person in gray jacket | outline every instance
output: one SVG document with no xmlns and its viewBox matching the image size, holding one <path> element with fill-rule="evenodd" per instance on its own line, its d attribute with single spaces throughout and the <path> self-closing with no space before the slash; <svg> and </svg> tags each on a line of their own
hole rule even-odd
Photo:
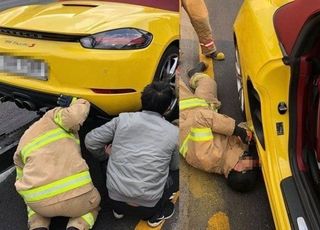
<svg viewBox="0 0 320 230">
<path fill-rule="evenodd" d="M 141 97 L 142 105 L 142 112 L 121 113 L 118 117 L 114 118 L 109 122 L 93 130 L 86 135 L 85 142 L 86 147 L 93 155 L 102 160 L 106 160 L 109 155 L 107 170 L 107 187 L 109 196 L 111 200 L 114 216 L 121 219 L 124 215 L 138 215 L 141 219 L 148 220 L 148 226 L 155 227 L 162 223 L 164 219 L 170 218 L 174 212 L 174 204 L 170 202 L 170 198 L 174 192 L 178 191 L 179 186 L 178 177 L 179 179 L 178 169 L 179 165 L 178 128 L 164 119 L 163 115 L 169 107 L 172 99 L 174 96 L 169 84 L 161 82 L 155 82 L 145 87 Z M 112 142 L 112 147 L 110 152 L 110 145 Z"/>
</svg>

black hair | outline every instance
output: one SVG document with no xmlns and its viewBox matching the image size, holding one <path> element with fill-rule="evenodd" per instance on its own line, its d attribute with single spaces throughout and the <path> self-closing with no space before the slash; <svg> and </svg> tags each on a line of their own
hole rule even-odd
<svg viewBox="0 0 320 230">
<path fill-rule="evenodd" d="M 141 99 L 142 105 L 142 110 L 146 110 L 160 113 L 162 115 L 164 114 L 170 105 L 173 97 L 173 92 L 171 88 L 170 87 L 169 83 L 160 81 L 157 81 L 150 84 L 145 87 L 142 93 Z"/>
<path fill-rule="evenodd" d="M 233 170 L 230 171 L 227 178 L 227 184 L 234 190 L 240 192 L 247 192 L 253 190 L 257 182 L 258 178 L 258 170 L 256 169 L 253 169 L 241 172 L 240 172 Z"/>
</svg>

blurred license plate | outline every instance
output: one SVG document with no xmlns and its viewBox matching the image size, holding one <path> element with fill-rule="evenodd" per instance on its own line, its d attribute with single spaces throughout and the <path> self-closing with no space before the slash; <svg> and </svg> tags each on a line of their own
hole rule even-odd
<svg viewBox="0 0 320 230">
<path fill-rule="evenodd" d="M 43 80 L 48 80 L 48 66 L 45 62 L 41 60 L 31 59 L 23 57 L 18 57 L 7 55 L 0 54 L 0 72 L 17 75 L 29 77 L 36 79 Z"/>
</svg>

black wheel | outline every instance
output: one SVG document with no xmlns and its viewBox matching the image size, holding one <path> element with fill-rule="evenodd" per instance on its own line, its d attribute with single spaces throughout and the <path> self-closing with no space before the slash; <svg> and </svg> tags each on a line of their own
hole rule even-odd
<svg viewBox="0 0 320 230">
<path fill-rule="evenodd" d="M 169 83 L 171 88 L 175 93 L 175 79 L 176 79 L 175 75 L 176 69 L 178 65 L 179 52 L 179 48 L 177 46 L 171 45 L 173 46 L 168 47 L 166 51 L 164 53 L 161 59 L 157 69 L 154 77 L 154 81 L 164 81 Z M 171 121 L 177 119 L 178 119 L 179 115 L 178 102 L 176 95 L 173 99 L 168 111 L 164 114 L 167 120 Z"/>
</svg>

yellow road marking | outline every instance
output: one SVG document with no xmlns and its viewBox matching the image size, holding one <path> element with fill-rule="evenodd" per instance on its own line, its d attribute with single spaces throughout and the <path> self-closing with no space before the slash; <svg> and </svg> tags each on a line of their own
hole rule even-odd
<svg viewBox="0 0 320 230">
<path fill-rule="evenodd" d="M 196 199 L 204 197 L 207 194 L 206 191 L 207 188 L 205 182 L 204 184 L 203 180 L 199 179 L 199 172 L 197 171 L 193 168 L 190 168 L 191 171 L 188 178 L 188 186 L 189 190 L 193 196 Z"/>
<path fill-rule="evenodd" d="M 147 221 L 140 220 L 136 227 L 135 226 L 135 230 L 161 230 L 162 227 L 165 221 L 164 221 L 157 227 L 153 228 L 148 226 Z M 179 192 L 178 191 L 172 201 L 175 204 L 179 197 Z"/>
<path fill-rule="evenodd" d="M 219 212 L 215 214 L 209 219 L 207 229 L 205 230 L 230 230 L 229 220 L 228 216 L 224 213 L 223 212 Z"/>
<path fill-rule="evenodd" d="M 207 229 L 205 230 L 230 230 L 229 219 L 227 215 L 223 212 L 219 212 L 217 213 L 216 213 L 209 219 Z M 207 70 L 204 72 L 211 77 L 214 77 L 214 71 L 213 60 L 210 58 L 208 58 L 201 54 L 201 49 L 199 49 L 199 56 L 200 62 L 203 62 L 207 64 L 208 66 Z M 200 195 L 202 193 L 198 191 Z"/>
</svg>

